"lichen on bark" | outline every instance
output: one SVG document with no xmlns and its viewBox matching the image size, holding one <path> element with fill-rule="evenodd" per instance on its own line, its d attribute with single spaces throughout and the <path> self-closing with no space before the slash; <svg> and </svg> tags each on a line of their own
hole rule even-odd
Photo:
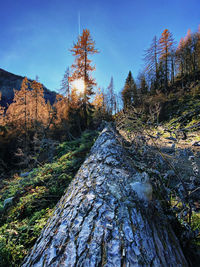
<svg viewBox="0 0 200 267">
<path fill-rule="evenodd" d="M 95 143 L 89 155 L 81 167 L 65 194 L 57 205 L 55 212 L 47 223 L 35 245 L 29 255 L 24 259 L 23 267 L 32 266 L 114 266 L 168 266 L 188 266 L 180 246 L 179 242 L 166 218 L 162 213 L 162 209 L 158 201 L 152 202 L 152 187 L 149 197 L 141 197 L 140 190 L 136 189 L 136 183 L 141 184 L 143 194 L 145 194 L 143 188 L 145 183 L 151 186 L 150 178 L 136 170 L 130 160 L 127 156 L 126 151 L 121 144 L 121 138 L 111 126 L 107 126 L 102 132 Z"/>
</svg>

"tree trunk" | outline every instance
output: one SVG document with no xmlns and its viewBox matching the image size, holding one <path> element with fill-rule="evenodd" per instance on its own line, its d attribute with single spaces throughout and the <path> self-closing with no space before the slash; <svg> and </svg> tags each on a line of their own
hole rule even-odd
<svg viewBox="0 0 200 267">
<path fill-rule="evenodd" d="M 178 241 L 169 223 L 163 213 L 158 201 L 152 199 L 152 187 L 148 177 L 147 173 L 139 173 L 133 166 L 132 161 L 127 155 L 125 150 L 121 144 L 120 136 L 109 125 L 102 132 L 92 149 L 90 154 L 83 164 L 66 192 L 57 205 L 54 213 L 47 223 L 31 252 L 24 260 L 23 267 L 34 266 L 104 266 L 110 267 L 111 266 L 156 266 L 175 266 L 188 266 Z"/>
</svg>

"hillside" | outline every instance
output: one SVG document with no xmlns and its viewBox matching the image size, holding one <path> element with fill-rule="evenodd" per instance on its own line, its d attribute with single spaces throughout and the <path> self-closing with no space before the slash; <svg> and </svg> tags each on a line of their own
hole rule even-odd
<svg viewBox="0 0 200 267">
<path fill-rule="evenodd" d="M 123 145 L 123 139 L 116 131 L 112 125 L 106 125 L 93 146 L 89 155 L 84 162 L 71 183 L 68 189 L 57 205 L 55 210 L 35 244 L 30 254 L 26 258 L 23 263 L 22 267 L 45 266 L 116 266 L 139 266 L 143 267 L 150 266 L 154 267 L 169 266 L 178 266 L 187 267 L 188 265 L 183 253 L 179 242 L 171 226 L 170 220 L 163 211 L 167 204 L 163 189 L 155 182 L 160 180 L 155 174 L 146 168 L 141 170 L 138 165 L 138 153 L 132 150 L 132 155 Z"/>
<path fill-rule="evenodd" d="M 200 174 L 200 104 L 200 84 L 198 80 L 195 82 L 187 82 L 183 88 L 178 86 L 172 90 L 168 95 L 163 95 L 158 93 L 145 99 L 142 106 L 133 107 L 123 111 L 116 115 L 117 126 L 118 130 L 127 141 L 125 145 L 128 149 L 137 155 L 138 167 L 141 171 L 146 171 L 157 177 L 157 185 L 163 188 L 162 196 L 167 193 L 171 208 L 167 210 L 172 210 L 176 215 L 183 228 L 178 230 L 178 234 L 182 244 L 185 249 L 185 254 L 189 259 L 191 266 L 197 266 L 200 258 L 200 200 L 199 196 L 200 184 L 199 180 Z M 147 111 L 151 111 L 150 105 L 157 105 L 160 107 L 152 113 Z M 196 262 L 190 262 L 191 259 L 196 259 Z M 144 108 L 145 104 L 149 110 Z"/>
<path fill-rule="evenodd" d="M 0 267 L 200 267 L 200 23 L 199 19 L 200 1 L 195 0 L 187 1 L 139 1 L 80 1 L 34 1 L 34 6 L 28 1 L 3 1 L 1 5 L 0 64 Z"/>
<path fill-rule="evenodd" d="M 20 266 L 23 259 L 33 245 L 40 234 L 49 217 L 54 210 L 57 203 L 62 196 L 81 165 L 95 140 L 98 132 L 92 131 L 87 131 L 82 134 L 82 136 L 73 141 L 68 141 L 61 143 L 57 146 L 56 153 L 53 161 L 39 166 L 27 172 L 16 173 L 12 176 L 0 181 L 0 266 Z"/>
<path fill-rule="evenodd" d="M 127 164 L 126 168 L 129 169 L 128 164 L 138 173 L 138 177 L 143 173 L 148 174 L 153 191 L 153 200 L 146 206 L 140 206 L 138 202 L 138 207 L 142 207 L 142 213 L 145 217 L 149 210 L 157 216 L 161 213 L 165 219 L 160 218 L 160 222 L 164 223 L 168 222 L 172 226 L 167 231 L 174 233 L 179 241 L 185 257 L 190 266 L 196 266 L 200 255 L 200 238 L 199 234 L 200 224 L 199 184 L 200 162 L 200 106 L 199 102 L 200 96 L 200 85 L 198 81 L 193 82 L 186 82 L 183 88 L 177 84 L 176 90 L 169 88 L 170 93 L 165 95 L 160 92 L 154 93 L 147 93 L 142 103 L 123 110 L 114 116 L 117 131 L 122 135 L 116 138 L 116 146 L 122 146 L 121 156 Z M 50 132 L 45 136 L 43 127 L 31 122 L 30 130 L 21 136 L 21 142 L 26 142 L 27 146 L 23 149 L 28 148 L 24 157 L 23 150 L 19 158 L 23 162 L 27 154 L 32 159 L 28 165 L 21 165 L 13 164 L 17 154 L 16 150 L 21 143 L 16 142 L 19 133 L 24 126 L 23 117 L 21 128 L 12 141 L 12 137 L 4 135 L 9 128 L 14 126 L 5 127 L 5 132 L 1 137 L 2 142 L 1 147 L 5 154 L 4 161 L 8 166 L 1 171 L 0 197 L 0 250 L 1 266 L 20 266 L 25 256 L 29 254 L 45 226 L 47 221 L 58 207 L 56 204 L 68 189 L 69 184 L 77 184 L 77 178 L 74 178 L 85 159 L 98 134 L 94 130 L 104 118 L 103 111 L 96 110 L 96 115 L 91 115 L 94 124 L 90 125 L 90 130 L 82 131 L 80 122 L 82 114 L 80 109 L 80 117 L 71 109 L 71 122 L 68 117 L 61 117 L 57 122 L 57 126 L 53 123 L 48 125 Z M 6 88 L 16 85 L 21 83 L 23 77 L 0 71 L 3 73 L 1 83 L 5 93 Z M 109 156 L 105 168 L 111 166 L 110 177 L 114 174 L 118 165 L 123 166 L 122 160 L 116 165 Z M 66 110 L 66 106 L 60 105 L 67 102 L 61 100 L 57 115 L 51 118 L 58 119 L 59 113 Z M 95 164 L 101 164 L 101 156 L 98 151 L 100 146 L 96 145 L 95 157 L 99 157 Z M 118 195 L 118 189 L 111 186 L 108 193 Z M 131 182 L 122 181 L 126 184 L 126 191 L 130 186 Z M 108 145 L 113 140 L 112 133 L 109 140 L 105 141 Z M 107 154 L 114 153 L 115 148 L 111 147 Z M 86 192 L 79 183 L 79 192 Z M 73 130 L 69 131 L 69 121 L 73 126 Z M 122 197 L 128 201 L 130 191 L 127 195 Z M 152 253 L 148 261 L 154 261 Z M 167 245 L 174 247 L 172 240 Z M 143 250 L 141 258 L 145 259 L 145 254 Z M 109 262 L 113 256 L 107 255 Z M 105 182 L 109 185 L 110 181 L 105 178 Z M 74 203 L 68 202 L 69 207 Z M 147 223 L 152 224 L 153 219 Z M 142 240 L 147 240 L 145 235 Z M 124 238 L 121 244 L 125 244 Z M 29 144 L 27 137 L 29 133 Z M 75 206 L 75 210 L 80 208 Z M 60 220 L 59 215 L 56 220 Z M 155 263 L 159 262 L 158 258 Z"/>
<path fill-rule="evenodd" d="M 0 69 L 0 93 L 2 94 L 2 98 L 0 101 L 0 105 L 4 106 L 5 107 L 11 103 L 12 103 L 13 97 L 14 97 L 14 93 L 13 89 L 18 90 L 20 90 L 22 81 L 24 78 L 24 77 L 14 74 L 2 69 Z M 44 86 L 43 85 L 44 91 L 44 97 L 47 102 L 49 100 L 52 105 L 55 102 L 56 94 L 55 92 L 51 91 Z M 30 78 L 29 81 L 32 81 Z"/>
</svg>

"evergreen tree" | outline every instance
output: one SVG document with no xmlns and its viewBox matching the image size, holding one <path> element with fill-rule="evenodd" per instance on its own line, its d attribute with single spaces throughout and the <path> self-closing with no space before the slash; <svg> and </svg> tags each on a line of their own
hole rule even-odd
<svg viewBox="0 0 200 267">
<path fill-rule="evenodd" d="M 181 38 L 181 39 L 178 46 L 176 50 L 176 63 L 179 75 L 182 79 L 182 87 L 183 85 L 183 78 L 186 79 L 183 77 L 187 77 L 187 81 L 188 80 L 195 78 L 196 79 L 197 72 L 200 70 L 200 33 L 199 31 L 195 33 L 191 33 L 191 30 L 188 30 L 187 35 L 183 38 Z"/>
<path fill-rule="evenodd" d="M 107 110 L 108 114 L 112 115 L 112 114 L 116 112 L 116 99 L 114 91 L 114 86 L 113 77 L 111 77 L 110 83 L 107 89 L 107 97 L 106 95 L 107 101 L 106 100 L 107 104 L 106 102 Z"/>
<path fill-rule="evenodd" d="M 61 93 L 65 94 L 63 95 L 67 97 L 69 103 L 70 91 L 70 84 L 69 80 L 70 76 L 70 71 L 69 67 L 68 67 L 65 72 L 64 75 L 64 76 L 61 82 Z"/>
<path fill-rule="evenodd" d="M 132 105 L 136 105 L 138 104 L 138 100 L 137 87 L 133 78 L 132 75 L 131 71 L 129 71 L 128 76 L 126 80 L 124 88 L 122 92 L 123 105 L 125 109 Z"/>
<path fill-rule="evenodd" d="M 171 84 L 174 84 L 175 78 L 176 66 L 175 68 L 176 60 L 176 52 L 175 48 L 172 48 L 171 51 L 170 55 L 171 69 Z"/>
<path fill-rule="evenodd" d="M 146 78 L 144 73 L 140 73 L 138 76 L 139 84 L 139 89 L 141 97 L 140 98 L 146 95 L 147 95 L 148 89 L 148 85 L 146 81 Z"/>
</svg>

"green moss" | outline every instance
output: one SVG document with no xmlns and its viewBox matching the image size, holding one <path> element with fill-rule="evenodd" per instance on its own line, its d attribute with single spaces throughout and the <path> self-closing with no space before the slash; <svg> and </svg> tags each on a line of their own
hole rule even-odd
<svg viewBox="0 0 200 267">
<path fill-rule="evenodd" d="M 47 163 L 31 171 L 27 177 L 21 177 L 16 174 L 9 180 L 3 182 L 3 186 L 0 190 L 0 266 L 20 266 L 21 262 L 40 234 L 42 229 L 46 223 L 55 206 L 61 197 L 84 160 L 96 138 L 98 133 L 94 131 L 85 131 L 80 138 L 72 141 L 67 141 L 59 145 L 57 149 L 57 155 L 52 163 Z M 5 210 L 3 206 L 4 199 L 14 196 L 13 205 Z"/>
<path fill-rule="evenodd" d="M 192 221 L 191 226 L 193 230 L 198 230 L 199 233 L 200 231 L 200 213 L 193 213 L 192 217 Z M 200 236 L 198 233 L 198 235 L 194 241 L 195 244 L 199 246 L 200 249 Z"/>
</svg>

